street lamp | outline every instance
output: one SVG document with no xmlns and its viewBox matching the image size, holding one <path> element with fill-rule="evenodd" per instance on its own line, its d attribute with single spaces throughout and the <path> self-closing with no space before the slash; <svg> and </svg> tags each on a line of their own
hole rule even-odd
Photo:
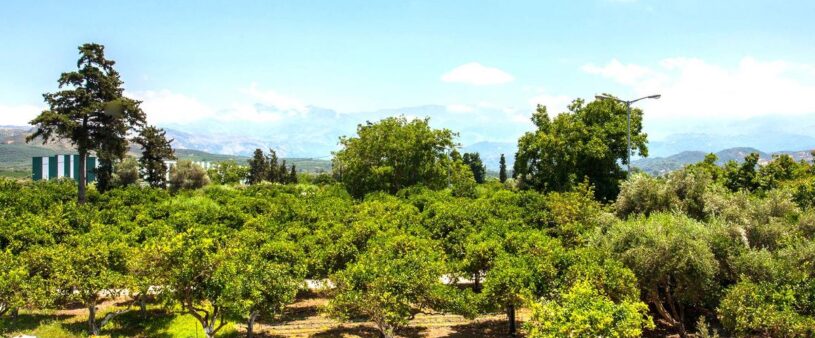
<svg viewBox="0 0 815 338">
<path fill-rule="evenodd" d="M 625 104 L 627 109 L 627 169 L 630 174 L 631 170 L 631 141 L 630 122 L 631 104 L 645 99 L 658 99 L 662 96 L 659 94 L 651 95 L 628 101 L 619 99 L 605 94 L 601 95 L 597 95 L 594 97 L 598 100 L 613 100 Z"/>
</svg>

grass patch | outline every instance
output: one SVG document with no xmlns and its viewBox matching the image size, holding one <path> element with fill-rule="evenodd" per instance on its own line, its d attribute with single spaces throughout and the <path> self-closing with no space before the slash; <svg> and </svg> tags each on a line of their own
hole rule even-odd
<svg viewBox="0 0 815 338">
<path fill-rule="evenodd" d="M 150 307 L 144 315 L 135 308 L 114 318 L 103 328 L 99 337 L 120 338 L 128 337 L 185 338 L 203 338 L 204 334 L 199 322 L 190 315 L 171 312 L 159 307 Z M 6 316 L 0 319 L 0 337 L 11 337 L 24 334 L 40 337 L 59 338 L 81 338 L 88 337 L 87 331 L 87 312 L 77 315 L 59 315 L 52 311 L 41 311 L 22 311 L 18 317 L 12 317 Z M 230 322 L 219 332 L 218 337 L 232 338 L 241 336 L 236 329 L 235 323 Z M 121 307 L 112 307 L 99 312 L 97 320 L 101 321 L 105 314 L 111 311 L 122 309 Z"/>
</svg>

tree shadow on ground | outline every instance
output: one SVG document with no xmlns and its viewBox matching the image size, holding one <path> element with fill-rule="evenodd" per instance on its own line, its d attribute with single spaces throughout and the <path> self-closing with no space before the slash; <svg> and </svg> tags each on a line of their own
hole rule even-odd
<svg viewBox="0 0 815 338">
<path fill-rule="evenodd" d="M 445 338 L 462 338 L 479 337 L 488 338 L 509 337 L 508 330 L 508 322 L 505 320 L 491 320 L 487 321 L 481 321 L 458 325 L 451 327 L 451 333 L 445 336 Z M 520 329 L 520 324 L 518 324 L 518 332 L 516 337 L 524 337 L 523 333 Z"/>
<path fill-rule="evenodd" d="M 149 309 L 144 313 L 138 310 L 132 310 L 122 314 L 112 319 L 110 324 L 102 329 L 102 334 L 109 335 L 114 338 L 119 337 L 136 337 L 138 336 L 145 337 L 169 338 L 173 336 L 164 332 L 171 324 L 174 318 L 173 314 L 169 313 L 163 309 L 158 308 L 154 309 Z"/>
<path fill-rule="evenodd" d="M 379 338 L 380 334 L 378 330 L 372 327 L 364 326 L 340 326 L 321 332 L 312 335 L 311 337 L 316 338 L 330 338 L 343 337 L 346 335 L 350 335 L 357 336 L 363 338 Z"/>
<path fill-rule="evenodd" d="M 4 337 L 7 336 L 14 332 L 21 332 L 32 331 L 47 322 L 55 321 L 59 321 L 72 317 L 69 315 L 65 315 L 31 314 L 23 313 L 16 316 L 11 316 L 7 315 L 1 318 L 0 319 L 0 336 Z"/>
<path fill-rule="evenodd" d="M 343 326 L 332 328 L 328 330 L 311 335 L 312 338 L 326 338 L 345 337 L 346 335 L 364 338 L 377 338 L 381 337 L 379 330 L 373 327 L 365 325 L 360 325 L 358 326 Z M 410 338 L 417 338 L 424 337 L 425 328 L 421 327 L 404 327 L 396 331 L 396 335 L 399 337 Z"/>
<path fill-rule="evenodd" d="M 315 317 L 319 315 L 320 311 L 319 307 L 316 305 L 311 306 L 297 307 L 287 307 L 284 311 L 282 316 L 275 320 L 270 322 L 271 325 L 292 321 L 299 320 L 303 320 L 307 319 L 311 317 Z"/>
</svg>

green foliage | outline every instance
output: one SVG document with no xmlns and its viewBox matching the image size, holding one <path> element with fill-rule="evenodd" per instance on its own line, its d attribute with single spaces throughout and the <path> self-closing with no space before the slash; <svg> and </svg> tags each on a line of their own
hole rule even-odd
<svg viewBox="0 0 815 338">
<path fill-rule="evenodd" d="M 443 287 L 440 281 L 444 259 L 433 243 L 425 239 L 403 234 L 395 234 L 377 238 L 367 250 L 352 264 L 342 271 L 333 276 L 332 280 L 336 285 L 333 298 L 330 302 L 328 309 L 332 316 L 345 319 L 361 317 L 374 322 L 384 337 L 393 337 L 395 330 L 406 324 L 408 319 L 421 310 L 431 308 L 437 301 L 438 290 Z"/>
<path fill-rule="evenodd" d="M 532 315 L 527 325 L 529 332 L 529 337 L 584 337 L 641 337 L 644 328 L 653 329 L 654 325 L 647 313 L 648 308 L 646 304 L 635 300 L 616 303 L 588 282 L 577 282 L 565 292 L 559 294 L 556 301 L 546 301 L 532 304 Z"/>
<path fill-rule="evenodd" d="M 471 167 L 460 161 L 455 161 L 452 166 L 450 178 L 451 190 L 452 195 L 458 197 L 467 197 L 472 198 L 476 197 L 476 188 L 477 182 L 474 177 Z"/>
<path fill-rule="evenodd" d="M 337 178 L 355 198 L 360 198 L 369 192 L 382 191 L 395 193 L 404 188 L 419 184 L 435 189 L 443 188 L 447 184 L 451 162 L 447 152 L 452 150 L 454 133 L 446 129 L 439 130 L 430 128 L 428 119 L 416 119 L 409 121 L 404 117 L 390 117 L 375 123 L 369 123 L 357 126 L 357 137 L 344 137 L 340 139 L 342 149 L 335 153 L 332 164 L 334 173 Z"/>
<path fill-rule="evenodd" d="M 268 174 L 267 174 L 269 167 L 267 160 L 262 150 L 258 148 L 254 151 L 253 156 L 249 161 L 249 170 L 247 178 L 247 184 L 256 184 L 261 182 L 267 178 Z"/>
<path fill-rule="evenodd" d="M 506 160 L 504 154 L 500 154 L 499 167 L 499 180 L 501 183 L 505 183 L 507 179 L 507 173 Z"/>
<path fill-rule="evenodd" d="M 628 161 L 626 144 L 626 108 L 624 104 L 611 100 L 600 100 L 585 104 L 583 100 L 577 99 L 569 107 L 569 111 L 550 118 L 545 106 L 539 106 L 531 118 L 538 130 L 523 135 L 518 141 L 518 151 L 516 155 L 514 175 L 520 186 L 545 191 L 566 191 L 586 179 L 595 187 L 597 197 L 603 200 L 612 200 L 617 196 L 619 182 L 627 175 L 620 167 L 619 163 Z M 634 108 L 631 112 L 631 137 L 633 149 L 643 156 L 647 156 L 646 134 L 642 132 L 642 111 Z"/>
<path fill-rule="evenodd" d="M 662 178 L 657 178 L 641 173 L 634 174 L 631 178 L 621 183 L 621 190 L 615 203 L 618 216 L 624 218 L 634 214 L 642 214 L 647 215 L 657 212 L 679 211 L 698 220 L 703 220 L 707 218 L 705 199 L 708 192 L 712 191 L 714 182 L 709 171 L 699 167 L 690 166 L 681 170 L 675 171 Z"/>
<path fill-rule="evenodd" d="M 171 145 L 174 140 L 167 140 L 165 130 L 152 126 L 148 126 L 141 129 L 138 136 L 134 138 L 134 142 L 142 147 L 142 154 L 139 160 L 141 167 L 141 173 L 147 183 L 153 187 L 166 187 L 166 176 L 168 168 L 164 161 L 177 159 Z"/>
<path fill-rule="evenodd" d="M 140 181 L 139 164 L 135 158 L 129 156 L 125 158 L 115 166 L 115 171 L 111 182 L 114 187 L 123 187 L 136 184 Z"/>
<path fill-rule="evenodd" d="M 563 248 L 557 240 L 542 234 L 530 231 L 508 234 L 504 244 L 505 250 L 495 260 L 492 267 L 487 273 L 482 294 L 485 302 L 485 306 L 500 309 L 507 307 L 520 307 L 526 299 L 531 299 L 550 295 L 557 285 L 558 268 L 563 258 Z"/>
<path fill-rule="evenodd" d="M 683 215 L 669 214 L 654 214 L 649 217 L 641 217 L 618 223 L 609 229 L 605 239 L 607 247 L 613 254 L 636 274 L 644 298 L 656 308 L 660 318 L 665 324 L 684 330 L 684 324 L 682 320 L 687 309 L 703 307 L 716 288 L 716 278 L 719 266 L 713 251 L 710 239 L 710 230 L 702 224 Z"/>
<path fill-rule="evenodd" d="M 208 170 L 208 175 L 214 183 L 225 185 L 232 185 L 239 184 L 249 176 L 250 168 L 246 166 L 239 165 L 236 161 L 232 160 L 218 162 L 214 167 Z"/>
<path fill-rule="evenodd" d="M 812 299 L 801 298 L 793 287 L 781 286 L 769 282 L 755 283 L 748 281 L 743 281 L 728 289 L 722 300 L 719 311 L 722 324 L 731 331 L 739 335 L 748 335 L 759 334 L 774 337 L 789 337 L 810 336 L 815 334 L 815 319 L 811 312 L 807 315 L 799 313 L 801 307 L 813 308 L 811 304 L 805 304 Z M 809 288 L 815 287 L 810 284 Z"/>
<path fill-rule="evenodd" d="M 760 184 L 757 178 L 757 172 L 756 168 L 758 164 L 759 157 L 759 153 L 751 153 L 744 158 L 744 163 L 738 164 L 734 161 L 729 161 L 724 168 L 724 181 L 726 187 L 733 191 L 745 190 L 752 192 L 759 188 Z"/>
<path fill-rule="evenodd" d="M 170 188 L 175 191 L 183 190 L 198 189 L 203 187 L 211 182 L 206 171 L 200 166 L 189 161 L 178 161 L 175 166 L 173 166 L 170 172 Z"/>
<path fill-rule="evenodd" d="M 85 202 L 85 161 L 89 152 L 95 152 L 103 165 L 102 170 L 110 171 L 113 160 L 120 159 L 126 154 L 128 147 L 127 134 L 146 123 L 146 116 L 139 106 L 140 102 L 123 96 L 122 82 L 118 73 L 113 67 L 115 62 L 105 58 L 104 46 L 92 42 L 79 46 L 79 58 L 76 71 L 62 73 L 58 81 L 61 90 L 54 93 L 47 93 L 43 95 L 48 108 L 30 122 L 35 128 L 34 132 L 26 138 L 29 142 L 39 137 L 45 142 L 58 138 L 69 140 L 79 153 L 80 161 L 80 174 L 78 200 L 81 204 Z M 108 174 L 103 173 L 102 179 Z"/>
<path fill-rule="evenodd" d="M 471 170 L 474 178 L 476 182 L 480 184 L 485 182 L 486 176 L 486 168 L 483 163 L 478 152 L 475 153 L 465 153 L 462 158 L 463 163 L 467 165 Z"/>
</svg>

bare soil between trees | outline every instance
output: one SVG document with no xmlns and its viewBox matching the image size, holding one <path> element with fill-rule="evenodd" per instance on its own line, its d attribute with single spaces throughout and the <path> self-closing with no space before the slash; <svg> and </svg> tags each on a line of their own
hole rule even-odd
<svg viewBox="0 0 815 338">
<path fill-rule="evenodd" d="M 299 297 L 295 303 L 289 305 L 281 320 L 271 323 L 262 323 L 256 326 L 256 331 L 261 332 L 266 337 L 298 337 L 345 337 L 378 338 L 379 334 L 372 322 L 341 322 L 326 316 L 321 310 L 329 300 L 319 294 L 309 293 Z M 409 322 L 408 326 L 398 332 L 399 336 L 407 338 L 414 337 L 431 337 L 435 338 L 450 337 L 507 337 L 508 322 L 505 315 L 497 315 L 481 316 L 472 320 L 456 315 L 436 313 L 432 314 L 418 314 Z M 528 319 L 529 311 L 521 308 L 516 315 L 520 322 Z M 238 331 L 242 331 L 244 327 L 240 327 Z M 518 337 L 523 337 L 522 331 Z"/>
</svg>

